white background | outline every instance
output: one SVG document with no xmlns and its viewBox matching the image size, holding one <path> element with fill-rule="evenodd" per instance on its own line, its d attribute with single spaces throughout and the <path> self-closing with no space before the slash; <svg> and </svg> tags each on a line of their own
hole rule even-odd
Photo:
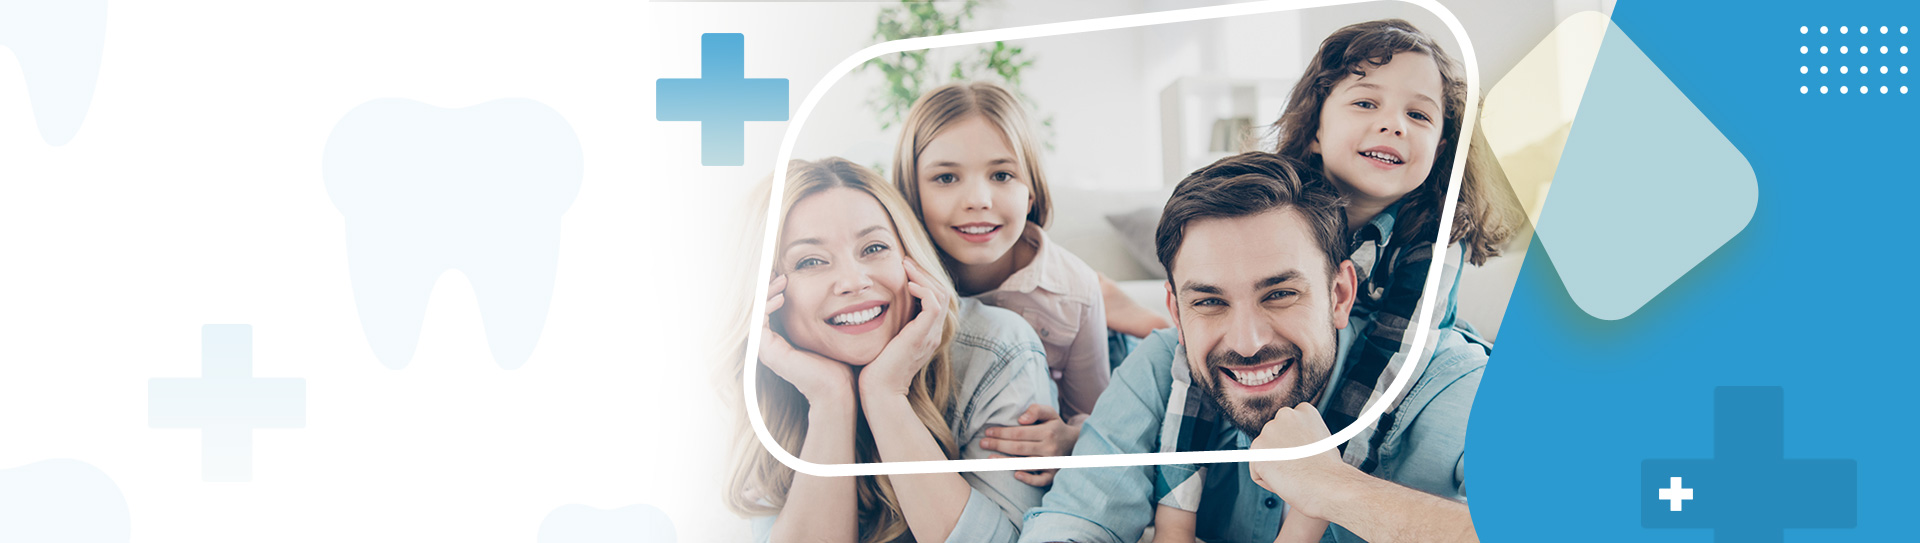
<svg viewBox="0 0 1920 543">
<path fill-rule="evenodd" d="M 57 148 L 40 139 L 17 64 L 0 54 L 0 471 L 55 457 L 83 460 L 111 476 L 128 501 L 135 541 L 533 541 L 546 514 L 568 503 L 607 509 L 645 503 L 671 516 L 682 542 L 743 539 L 746 525 L 720 507 L 729 424 L 712 391 L 731 268 L 745 189 L 768 174 L 785 122 L 748 123 L 745 167 L 700 167 L 697 125 L 653 121 L 654 79 L 698 76 L 701 33 L 744 32 L 747 77 L 788 77 L 794 106 L 833 64 L 870 43 L 875 4 L 592 3 L 501 6 L 473 2 L 338 1 L 307 3 L 113 1 L 96 95 L 76 138 Z M 585 182 L 564 220 L 558 276 L 543 338 L 525 367 L 503 371 L 492 361 L 469 284 L 457 270 L 444 276 L 433 292 L 417 351 L 406 369 L 391 371 L 374 358 L 361 332 L 348 278 L 343 220 L 328 198 L 318 169 L 324 142 L 342 114 L 369 100 L 391 96 L 456 108 L 514 96 L 542 102 L 567 117 L 585 150 Z M 199 431 L 147 428 L 148 379 L 199 376 L 200 327 L 211 322 L 254 326 L 254 376 L 304 378 L 308 388 L 307 428 L 254 431 L 252 483 L 202 483 Z M 1000 27 L 1184 7 L 1178 2 L 1022 2 L 983 20 Z M 1063 143 L 1072 124 L 1153 125 L 1143 112 L 1106 117 L 1059 114 Z M 1478 32 L 1472 8 L 1447 3 L 1475 34 L 1483 64 L 1511 65 Z M 1041 65 L 1033 81 L 1071 80 L 1070 68 Z M 1161 79 L 1170 68 L 1128 63 L 1111 67 Z M 1091 164 L 1069 178 L 1097 179 L 1103 166 Z M 1522 52 L 1537 36 L 1515 36 Z"/>
</svg>

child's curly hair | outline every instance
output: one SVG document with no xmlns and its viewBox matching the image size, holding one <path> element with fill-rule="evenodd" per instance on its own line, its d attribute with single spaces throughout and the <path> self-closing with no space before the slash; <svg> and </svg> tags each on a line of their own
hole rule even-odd
<svg viewBox="0 0 1920 543">
<path fill-rule="evenodd" d="M 1467 86 L 1461 67 L 1430 37 L 1403 19 L 1387 19 L 1344 26 L 1324 40 L 1291 93 L 1283 114 L 1270 128 L 1279 135 L 1277 154 L 1305 159 L 1311 168 L 1321 169 L 1322 158 L 1308 150 L 1319 130 L 1321 110 L 1336 83 L 1350 75 L 1364 76 L 1368 70 L 1388 64 L 1396 54 L 1415 53 L 1430 56 L 1439 68 L 1443 88 L 1444 116 L 1440 146 L 1431 172 L 1418 188 L 1404 197 L 1393 235 L 1397 239 L 1424 239 L 1436 236 L 1464 116 Z M 1500 249 L 1513 234 L 1518 205 L 1478 129 L 1469 142 L 1466 167 L 1449 242 L 1462 244 L 1471 262 L 1477 265 L 1501 253 Z"/>
</svg>

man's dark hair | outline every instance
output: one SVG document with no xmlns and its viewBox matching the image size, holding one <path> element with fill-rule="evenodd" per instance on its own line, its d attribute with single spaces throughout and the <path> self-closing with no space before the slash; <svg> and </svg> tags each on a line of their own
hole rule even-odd
<svg viewBox="0 0 1920 543">
<path fill-rule="evenodd" d="M 1196 219 L 1244 217 L 1291 207 L 1302 216 L 1310 229 L 1310 235 L 1324 253 L 1329 275 L 1346 259 L 1347 251 L 1342 235 L 1345 225 L 1344 203 L 1334 188 L 1296 160 L 1267 152 L 1249 152 L 1222 159 L 1191 174 L 1177 185 L 1163 211 L 1155 236 L 1157 255 L 1171 282 L 1173 274 L 1173 261 L 1184 240 L 1184 227 Z"/>
</svg>

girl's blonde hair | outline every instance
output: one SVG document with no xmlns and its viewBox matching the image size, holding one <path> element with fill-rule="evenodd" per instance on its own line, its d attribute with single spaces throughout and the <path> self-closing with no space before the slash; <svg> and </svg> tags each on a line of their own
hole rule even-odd
<svg viewBox="0 0 1920 543">
<path fill-rule="evenodd" d="M 1031 183 L 1033 200 L 1025 219 L 1043 228 L 1047 226 L 1051 213 L 1051 199 L 1024 105 L 1011 93 L 998 85 L 986 82 L 956 82 L 941 86 L 921 96 L 913 105 L 903 126 L 892 167 L 892 176 L 896 187 L 904 197 L 917 219 L 923 219 L 918 182 L 917 158 L 940 133 L 953 124 L 978 114 L 995 126 L 1008 141 L 1024 171 L 1022 176 Z"/>
<path fill-rule="evenodd" d="M 1467 161 L 1449 242 L 1462 244 L 1471 262 L 1477 265 L 1500 253 L 1519 215 L 1518 204 L 1477 128 L 1471 138 L 1461 137 L 1468 83 L 1460 67 L 1433 39 L 1403 19 L 1389 19 L 1352 24 L 1338 30 L 1324 40 L 1291 93 L 1285 110 L 1271 128 L 1280 135 L 1275 153 L 1305 160 L 1315 169 L 1322 169 L 1322 158 L 1308 150 L 1320 127 L 1320 113 L 1335 84 L 1350 75 L 1362 75 L 1391 61 L 1396 54 L 1411 53 L 1429 55 L 1441 72 L 1444 115 L 1439 150 L 1428 177 L 1402 200 L 1401 214 L 1396 221 L 1394 239 L 1429 239 L 1438 234 L 1438 220 L 1445 205 L 1446 195 L 1456 153 L 1466 138 L 1467 152 L 1458 154 Z"/>
<path fill-rule="evenodd" d="M 954 394 L 949 349 L 959 324 L 958 303 L 950 280 L 940 266 L 924 265 L 936 258 L 935 248 L 899 195 L 876 172 L 838 157 L 814 162 L 795 160 L 789 163 L 788 180 L 779 215 L 783 221 L 799 201 L 830 189 L 844 188 L 862 191 L 873 197 L 890 217 L 905 256 L 912 259 L 938 283 L 926 286 L 942 291 L 948 302 L 942 337 L 935 355 L 910 385 L 906 399 L 949 459 L 958 458 L 958 443 L 946 419 Z M 729 509 L 744 517 L 773 515 L 783 508 L 796 473 L 761 447 L 740 410 L 735 433 L 734 459 L 724 500 Z M 757 362 L 757 403 L 769 435 L 785 450 L 798 457 L 808 429 L 808 401 L 792 384 Z M 908 533 L 896 494 L 885 476 L 862 477 L 857 482 L 859 521 L 862 542 L 877 543 L 899 540 Z M 737 282 L 750 294 L 735 295 L 738 329 L 727 337 L 728 349 L 720 378 L 722 394 L 744 409 L 742 382 L 749 353 L 745 352 L 753 300 L 773 266 L 770 262 L 742 268 L 758 272 Z M 856 422 L 856 462 L 879 462 L 878 452 L 862 415 Z M 757 192 L 750 217 L 760 217 L 772 193 L 770 177 Z M 749 223 L 746 250 L 757 255 L 764 224 Z"/>
</svg>

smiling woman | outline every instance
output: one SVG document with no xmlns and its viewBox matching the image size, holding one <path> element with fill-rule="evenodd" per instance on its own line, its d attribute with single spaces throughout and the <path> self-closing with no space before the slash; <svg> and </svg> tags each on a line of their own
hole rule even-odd
<svg viewBox="0 0 1920 543">
<path fill-rule="evenodd" d="M 1013 425 L 1029 404 L 1056 405 L 1038 336 L 1014 313 L 958 298 L 942 269 L 919 264 L 938 261 L 932 245 L 898 193 L 875 172 L 842 159 L 831 158 L 816 162 L 791 162 L 766 297 L 767 317 L 757 358 L 760 393 L 755 402 L 775 443 L 804 461 L 820 464 L 943 460 L 987 457 L 980 443 L 986 427 Z M 772 519 L 758 524 L 762 540 L 784 541 L 804 537 L 838 541 L 953 540 L 1012 541 L 1024 510 L 1040 503 L 1040 492 L 1005 473 L 897 475 L 889 478 L 824 478 L 798 474 L 756 444 L 748 442 L 735 467 L 728 503 L 741 514 Z"/>
<path fill-rule="evenodd" d="M 904 325 L 913 305 L 906 290 L 907 276 L 899 238 L 888 216 L 872 195 L 852 188 L 815 185 L 817 192 L 799 197 L 789 208 L 788 223 L 777 246 L 776 271 L 785 281 L 777 330 L 795 346 L 852 365 L 863 366 L 871 362 Z"/>
</svg>

